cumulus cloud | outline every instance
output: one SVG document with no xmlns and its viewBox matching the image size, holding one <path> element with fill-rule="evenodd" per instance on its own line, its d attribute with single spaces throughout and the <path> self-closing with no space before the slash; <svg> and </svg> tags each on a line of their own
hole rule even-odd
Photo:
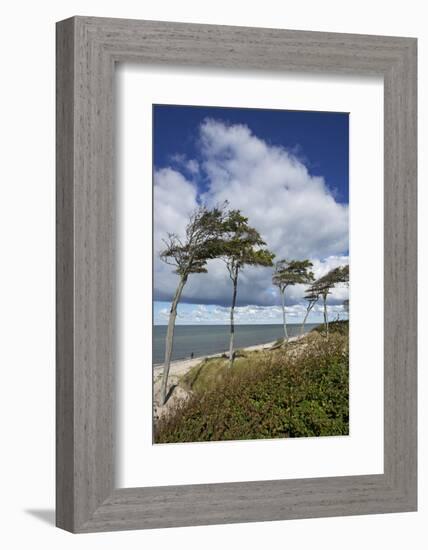
<svg viewBox="0 0 428 550">
<path fill-rule="evenodd" d="M 154 197 L 155 299 L 169 301 L 178 283 L 171 267 L 161 263 L 158 254 L 162 246 L 162 237 L 168 232 L 183 233 L 189 215 L 200 202 L 213 206 L 228 200 L 231 207 L 240 209 L 262 236 L 277 258 L 310 258 L 313 262 L 316 277 L 325 274 L 329 269 L 348 262 L 348 205 L 338 203 L 322 177 L 315 177 L 310 174 L 302 159 L 286 149 L 269 144 L 255 136 L 246 125 L 228 125 L 221 121 L 209 119 L 204 121 L 199 130 L 199 159 L 188 159 L 183 155 L 175 158 L 175 166 L 154 171 Z M 222 260 L 211 260 L 209 264 L 209 273 L 190 276 L 183 294 L 183 302 L 227 306 L 230 302 L 230 280 Z M 278 302 L 278 295 L 271 283 L 271 268 L 248 267 L 241 272 L 238 290 L 238 306 L 275 306 Z M 303 289 L 297 285 L 289 290 L 287 303 L 291 306 L 302 301 Z M 347 295 L 347 289 L 337 287 L 330 297 L 330 303 L 340 303 Z"/>
<path fill-rule="evenodd" d="M 209 191 L 201 198 L 209 204 L 228 199 L 233 207 L 240 208 L 280 257 L 306 257 L 319 258 L 343 252 L 348 247 L 348 206 L 336 202 L 326 185 L 323 178 L 311 176 L 303 163 L 295 156 L 282 148 L 270 146 L 252 134 L 248 127 L 241 125 L 228 126 L 219 121 L 205 120 L 200 130 L 204 169 L 210 182 Z"/>
</svg>

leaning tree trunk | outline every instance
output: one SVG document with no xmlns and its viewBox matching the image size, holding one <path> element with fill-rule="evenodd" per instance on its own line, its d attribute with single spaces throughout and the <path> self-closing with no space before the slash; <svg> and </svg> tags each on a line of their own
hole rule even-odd
<svg viewBox="0 0 428 550">
<path fill-rule="evenodd" d="M 288 335 L 286 319 L 285 300 L 285 289 L 280 291 L 282 303 L 283 324 L 284 332 L 284 337 L 286 342 L 288 342 Z"/>
<path fill-rule="evenodd" d="M 307 308 L 306 311 L 305 316 L 302 323 L 300 333 L 301 336 L 303 336 L 304 332 L 304 328 L 308 317 L 311 310 L 312 310 L 313 306 L 311 303 Z"/>
<path fill-rule="evenodd" d="M 186 282 L 186 278 L 181 278 L 171 305 L 166 338 L 165 345 L 165 355 L 163 373 L 162 381 L 161 385 L 160 404 L 164 405 L 167 399 L 167 388 L 173 345 L 173 340 L 176 316 L 177 316 L 177 308 L 181 295 L 183 289 Z"/>
<path fill-rule="evenodd" d="M 229 368 L 233 367 L 234 355 L 234 334 L 235 330 L 234 323 L 234 310 L 236 302 L 237 291 L 237 287 L 238 273 L 236 268 L 233 279 L 233 293 L 231 309 L 230 314 L 230 332 L 229 355 Z"/>
<path fill-rule="evenodd" d="M 324 314 L 324 323 L 326 332 L 326 336 L 328 339 L 329 331 L 328 315 L 327 308 L 327 303 L 326 305 L 327 299 L 327 295 L 324 294 L 323 296 Z"/>
</svg>

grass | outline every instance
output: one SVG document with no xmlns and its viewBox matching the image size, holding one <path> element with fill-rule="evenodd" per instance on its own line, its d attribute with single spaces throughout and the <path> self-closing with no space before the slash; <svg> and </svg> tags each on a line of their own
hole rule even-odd
<svg viewBox="0 0 428 550">
<path fill-rule="evenodd" d="M 348 376 L 348 339 L 346 323 L 331 323 L 329 339 L 317 331 L 312 332 L 303 340 L 290 343 L 287 347 L 271 351 L 245 352 L 237 353 L 233 368 L 229 368 L 227 358 L 208 358 L 181 378 L 180 384 L 192 395 L 188 400 L 177 404 L 168 415 L 160 419 L 155 429 L 155 441 L 159 443 L 201 441 L 346 435 L 349 429 Z"/>
<path fill-rule="evenodd" d="M 199 365 L 193 368 L 181 378 L 180 383 L 184 389 L 194 392 L 203 393 L 223 384 L 231 378 L 236 379 L 245 376 L 245 372 L 256 366 L 256 354 L 252 354 L 240 355 L 236 353 L 234 362 L 233 369 L 229 369 L 229 363 L 228 359 L 220 358 L 210 358 L 206 359 Z"/>
</svg>

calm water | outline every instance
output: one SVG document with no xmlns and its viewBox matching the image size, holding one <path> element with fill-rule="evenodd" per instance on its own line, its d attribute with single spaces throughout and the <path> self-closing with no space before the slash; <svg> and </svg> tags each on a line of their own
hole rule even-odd
<svg viewBox="0 0 428 550">
<path fill-rule="evenodd" d="M 174 341 L 172 359 L 176 360 L 190 358 L 192 351 L 195 357 L 220 353 L 228 349 L 229 341 L 229 325 L 186 325 L 186 326 L 175 326 Z M 235 349 L 271 342 L 283 337 L 283 326 L 278 324 L 270 325 L 235 325 Z M 165 339 L 167 326 L 155 325 L 153 333 L 153 364 L 161 364 L 164 359 L 164 353 Z M 287 325 L 289 337 L 300 334 L 301 325 Z M 310 330 L 318 324 L 306 324 L 305 332 Z"/>
</svg>

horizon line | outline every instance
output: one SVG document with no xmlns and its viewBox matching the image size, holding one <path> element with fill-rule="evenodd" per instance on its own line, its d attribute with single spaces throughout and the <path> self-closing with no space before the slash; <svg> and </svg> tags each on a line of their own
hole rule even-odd
<svg viewBox="0 0 428 550">
<path fill-rule="evenodd" d="M 177 323 L 176 326 L 225 326 L 229 327 L 231 323 Z M 266 325 L 274 325 L 283 326 L 283 322 L 277 323 L 236 323 L 235 321 L 234 326 L 252 326 L 257 325 L 261 326 Z M 286 324 L 287 326 L 294 325 L 301 325 L 303 322 L 291 323 L 287 322 Z M 320 324 L 324 323 L 321 321 L 319 322 L 308 322 L 304 325 Z M 168 323 L 160 324 L 153 323 L 152 326 L 168 326 Z M 340 319 L 346 321 L 349 319 Z"/>
</svg>

